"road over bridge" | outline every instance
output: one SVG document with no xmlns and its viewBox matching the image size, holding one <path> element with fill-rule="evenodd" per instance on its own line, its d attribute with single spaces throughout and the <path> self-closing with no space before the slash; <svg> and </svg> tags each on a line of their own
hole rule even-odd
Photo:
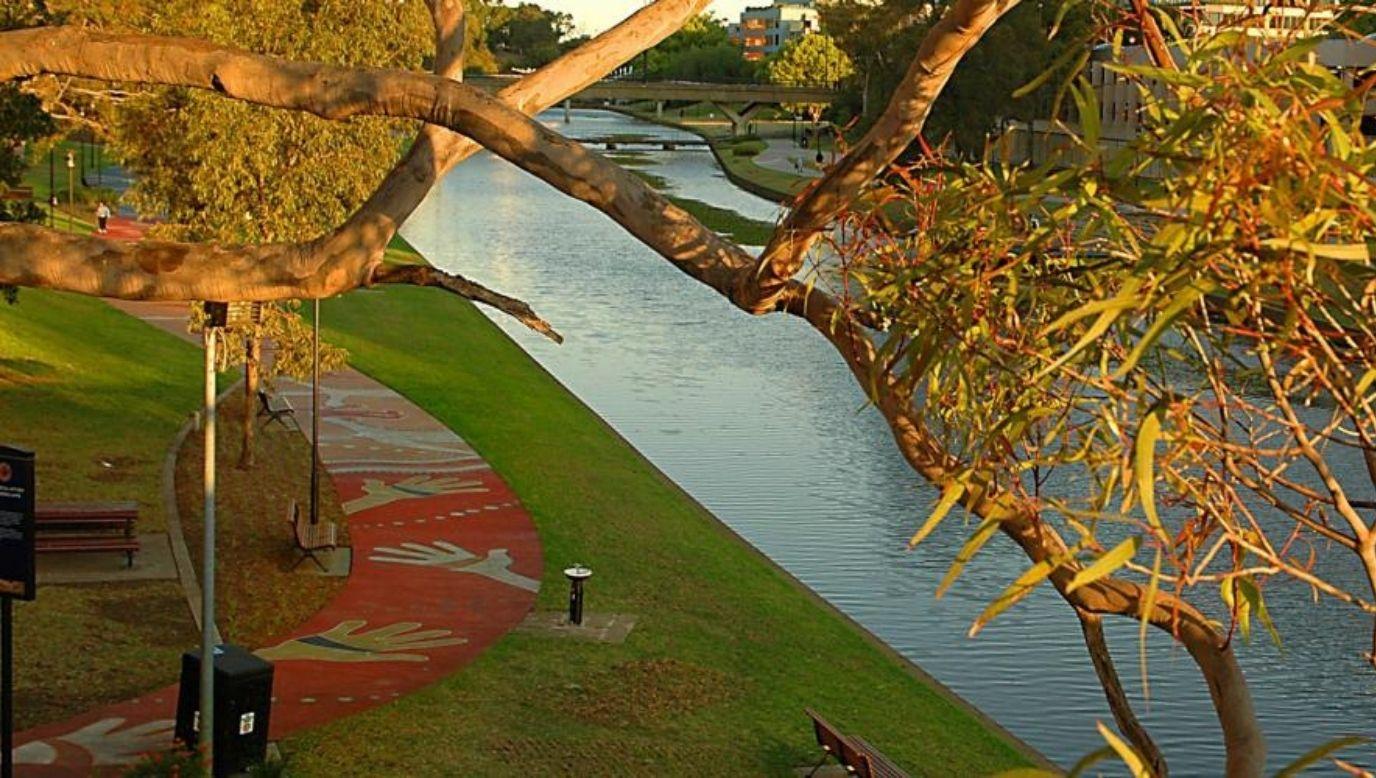
<svg viewBox="0 0 1376 778">
<path fill-rule="evenodd" d="M 673 101 L 711 103 L 733 122 L 733 134 L 744 134 L 747 125 L 759 109 L 767 105 L 792 104 L 825 104 L 833 102 L 839 93 L 832 85 L 804 86 L 789 86 L 766 84 L 715 83 L 674 81 L 644 81 L 609 79 L 596 82 L 574 96 L 581 99 L 603 100 L 650 101 L 656 104 L 658 114 L 662 109 L 663 103 Z M 466 83 L 494 92 L 520 79 L 515 75 L 465 75 Z"/>
</svg>

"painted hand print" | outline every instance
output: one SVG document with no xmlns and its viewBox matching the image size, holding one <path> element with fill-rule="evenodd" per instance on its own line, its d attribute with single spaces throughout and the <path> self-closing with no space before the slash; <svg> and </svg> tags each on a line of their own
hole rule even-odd
<svg viewBox="0 0 1376 778">
<path fill-rule="evenodd" d="M 367 478 L 363 483 L 364 496 L 346 502 L 342 507 L 346 513 L 351 514 L 399 501 L 450 494 L 487 492 L 488 488 L 476 480 L 466 480 L 455 477 L 436 477 L 424 475 L 417 475 L 395 483 L 385 483 L 378 479 Z"/>
<path fill-rule="evenodd" d="M 88 753 L 91 767 L 131 764 L 148 752 L 166 749 L 172 744 L 174 721 L 170 719 L 159 719 L 125 727 L 126 718 L 111 717 L 99 720 L 55 739 L 75 746 Z M 45 741 L 34 741 L 21 746 L 15 750 L 15 763 L 22 765 L 44 765 L 54 763 L 58 750 Z"/>
<path fill-rule="evenodd" d="M 307 660 L 350 663 L 391 661 L 412 662 L 425 662 L 430 658 L 419 651 L 467 643 L 466 639 L 453 637 L 451 630 L 441 629 L 423 630 L 418 622 L 400 622 L 367 631 L 358 631 L 366 625 L 365 620 L 348 620 L 328 630 L 314 634 L 290 639 L 280 644 L 255 652 L 261 657 L 272 661 Z"/>
<path fill-rule="evenodd" d="M 473 574 L 533 592 L 539 589 L 539 581 L 510 571 L 512 560 L 507 550 L 503 548 L 493 549 L 482 558 L 448 541 L 438 540 L 431 545 L 416 543 L 402 543 L 400 548 L 390 547 L 376 547 L 369 558 L 376 562 L 439 567 L 453 572 Z"/>
</svg>

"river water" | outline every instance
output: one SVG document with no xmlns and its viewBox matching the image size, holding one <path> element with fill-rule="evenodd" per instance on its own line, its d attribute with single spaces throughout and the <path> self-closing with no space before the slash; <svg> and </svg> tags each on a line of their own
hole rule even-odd
<svg viewBox="0 0 1376 778">
<path fill-rule="evenodd" d="M 652 253 L 599 213 L 486 153 L 463 164 L 431 195 L 403 232 L 433 263 L 527 300 L 569 339 L 558 347 L 499 315 L 492 317 L 532 355 L 695 498 L 758 548 L 888 643 L 1050 758 L 1065 765 L 1102 746 L 1094 721 L 1111 721 L 1071 612 L 1045 587 L 997 619 L 974 640 L 964 636 L 974 617 L 1029 564 L 1020 552 L 1000 537 L 980 554 L 945 598 L 934 599 L 934 588 L 967 535 L 954 520 L 913 553 L 904 546 L 935 495 L 903 463 L 885 425 L 827 343 L 804 325 L 783 316 L 750 318 Z M 1309 604 L 1307 588 L 1275 585 L 1267 589 L 1271 611 L 1286 641 L 1282 651 L 1260 636 L 1238 649 L 1266 732 L 1274 768 L 1338 734 L 1376 734 L 1376 675 L 1360 658 L 1370 639 L 1370 625 L 1345 607 Z M 1110 641 L 1135 705 L 1178 775 L 1221 775 L 1222 746 L 1207 693 L 1189 657 L 1160 635 L 1149 639 L 1150 696 L 1141 695 L 1136 623 L 1111 622 Z M 670 181 L 674 191 L 757 219 L 776 220 L 780 208 L 731 186 L 706 150 L 651 151 L 652 172 Z M 635 133 L 670 138 L 688 135 L 609 112 L 576 110 L 568 126 L 557 111 L 540 118 L 573 138 Z"/>
</svg>

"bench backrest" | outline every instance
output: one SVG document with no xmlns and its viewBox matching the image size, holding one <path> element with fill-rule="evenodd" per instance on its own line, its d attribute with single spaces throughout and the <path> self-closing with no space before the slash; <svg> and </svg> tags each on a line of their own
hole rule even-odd
<svg viewBox="0 0 1376 778">
<path fill-rule="evenodd" d="M 847 739 L 842 736 L 840 744 L 840 760 L 849 767 L 858 778 L 872 778 L 874 771 L 870 755 Z"/>
<path fill-rule="evenodd" d="M 272 410 L 270 399 L 266 391 L 261 388 L 257 390 L 257 395 L 264 410 Z"/>
<path fill-rule="evenodd" d="M 837 729 L 814 711 L 807 708 L 806 712 L 813 722 L 815 736 L 818 744 L 823 750 L 839 759 L 842 759 L 842 747 L 844 738 Z"/>
</svg>

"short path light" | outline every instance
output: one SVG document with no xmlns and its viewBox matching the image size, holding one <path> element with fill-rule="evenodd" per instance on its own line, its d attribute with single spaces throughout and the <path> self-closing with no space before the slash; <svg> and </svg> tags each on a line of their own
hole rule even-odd
<svg viewBox="0 0 1376 778">
<path fill-rule="evenodd" d="M 564 573 L 571 583 L 569 606 L 569 620 L 573 625 L 581 626 L 583 618 L 583 583 L 594 574 L 591 570 L 578 563 L 573 566 L 565 569 Z"/>
</svg>

